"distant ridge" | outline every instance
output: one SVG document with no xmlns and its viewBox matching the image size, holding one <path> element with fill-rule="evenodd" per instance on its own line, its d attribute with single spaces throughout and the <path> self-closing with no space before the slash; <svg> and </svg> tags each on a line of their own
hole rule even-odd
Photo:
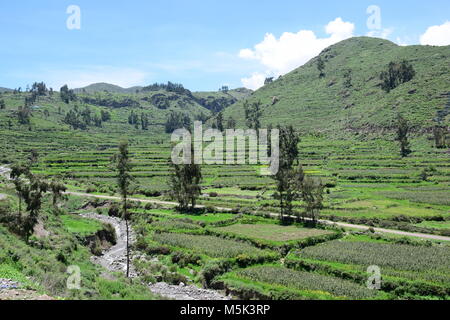
<svg viewBox="0 0 450 320">
<path fill-rule="evenodd" d="M 0 92 L 12 92 L 13 90 L 8 88 L 0 87 Z"/>
<path fill-rule="evenodd" d="M 124 94 L 129 93 L 135 93 L 137 89 L 138 90 L 142 89 L 142 87 L 138 86 L 133 87 L 129 88 L 123 88 L 117 85 L 106 83 L 95 83 L 82 88 L 73 89 L 75 93 L 90 93 L 101 92 L 120 93 Z"/>
</svg>

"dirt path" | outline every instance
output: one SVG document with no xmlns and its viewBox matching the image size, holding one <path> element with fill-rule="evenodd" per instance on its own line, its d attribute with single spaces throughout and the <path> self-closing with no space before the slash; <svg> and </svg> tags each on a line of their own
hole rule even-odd
<svg viewBox="0 0 450 320">
<path fill-rule="evenodd" d="M 103 252 L 103 256 L 99 257 L 94 256 L 90 259 L 94 263 L 99 264 L 111 272 L 126 272 L 126 227 L 125 222 L 118 218 L 101 215 L 94 213 L 88 213 L 86 214 L 81 214 L 82 217 L 96 220 L 105 223 L 111 224 L 116 229 L 117 243 L 113 247 Z M 187 285 L 181 284 L 177 286 L 164 283 L 158 283 L 154 284 L 150 284 L 149 287 L 150 291 L 156 294 L 166 298 L 178 300 L 229 300 L 232 298 L 223 295 L 216 291 L 212 290 L 202 289 L 192 285 Z M 133 277 L 139 276 L 131 264 L 130 269 L 130 276 Z M 130 243 L 134 243 L 135 239 L 135 235 L 130 229 Z M 133 258 L 133 252 L 131 252 L 131 258 Z"/>
<path fill-rule="evenodd" d="M 409 232 L 381 228 L 377 228 L 373 227 L 376 232 L 392 234 L 403 236 L 406 236 L 424 239 L 443 241 L 450 241 L 450 237 L 428 234 Z M 319 220 L 320 223 L 339 226 L 339 227 L 352 228 L 360 230 L 368 230 L 372 228 L 372 227 L 341 222 L 337 222 L 326 220 Z M 84 197 L 88 197 L 111 200 L 120 200 L 120 198 L 116 196 L 96 195 L 86 193 L 74 192 L 68 192 L 65 194 Z M 128 200 L 144 203 L 151 203 L 170 206 L 176 206 L 179 205 L 175 202 L 170 202 L 164 201 L 143 199 L 137 198 L 131 198 Z M 230 211 L 233 209 L 227 208 L 217 207 L 215 208 L 221 211 Z M 270 213 L 270 215 L 274 217 L 278 217 L 279 215 L 275 213 Z M 199 208 L 203 208 L 206 206 L 196 206 Z"/>
</svg>

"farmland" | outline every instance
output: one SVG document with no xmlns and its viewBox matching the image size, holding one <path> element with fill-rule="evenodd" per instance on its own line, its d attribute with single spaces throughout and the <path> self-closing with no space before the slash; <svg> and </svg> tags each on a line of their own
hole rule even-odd
<svg viewBox="0 0 450 320">
<path fill-rule="evenodd" d="M 159 299 L 147 289 L 158 281 L 177 286 L 184 284 L 211 289 L 242 299 L 449 299 L 450 244 L 447 240 L 450 234 L 450 155 L 447 148 L 436 148 L 432 128 L 432 119 L 443 111 L 448 95 L 448 52 L 440 48 L 401 48 L 378 39 L 359 38 L 344 42 L 321 54 L 328 59 L 328 75 L 319 79 L 314 61 L 253 93 L 244 89 L 222 92 L 194 92 L 167 84 L 127 89 L 100 83 L 76 91 L 77 100 L 65 101 L 56 93 L 38 96 L 28 123 L 20 123 L 19 108 L 30 93 L 2 92 L 5 108 L 0 110 L 0 163 L 6 168 L 19 163 L 30 163 L 31 172 L 40 178 L 60 182 L 67 187 L 67 198 L 54 204 L 50 194 L 44 195 L 35 229 L 29 239 L 20 238 L 15 228 L 26 209 L 19 200 L 17 188 L 5 177 L 0 178 L 0 277 L 20 281 L 26 288 L 68 299 Z M 170 161 L 173 145 L 165 127 L 167 119 L 176 111 L 191 120 L 206 120 L 205 126 L 212 126 L 219 110 L 241 125 L 244 121 L 242 101 L 252 101 L 263 100 L 262 125 L 293 123 L 300 136 L 298 160 L 307 176 L 321 179 L 323 183 L 323 205 L 317 214 L 323 220 L 416 233 L 416 237 L 404 237 L 398 234 L 388 236 L 373 229 L 364 232 L 331 224 L 314 224 L 310 220 L 297 218 L 279 219 L 280 207 L 275 178 L 260 174 L 265 165 L 201 165 L 202 178 L 197 206 L 187 211 L 177 209 L 170 182 L 173 172 Z M 136 274 L 131 282 L 122 274 L 93 262 L 115 245 L 114 233 L 122 229 L 94 220 L 93 215 L 122 220 L 124 207 L 129 214 L 132 231 L 132 264 Z M 388 93 L 382 92 L 372 65 L 379 51 L 386 53 L 385 62 L 394 57 L 409 58 L 417 63 L 418 78 Z M 118 150 L 118 142 L 128 139 L 132 181 L 126 206 L 121 206 L 117 171 L 112 161 Z M 400 157 L 391 106 L 403 111 L 414 126 L 409 135 L 411 155 Z M 346 59 L 355 72 L 354 92 L 348 94 L 339 86 L 340 66 Z M 65 288 L 66 270 L 71 265 L 79 265 L 83 275 L 83 290 L 75 291 Z M 68 116 L 77 112 L 86 115 L 110 114 L 101 125 L 68 123 Z M 381 287 L 373 291 L 367 286 L 371 265 L 381 270 Z M 292 203 L 292 213 L 299 216 L 307 211 L 307 203 L 296 198 Z M 148 129 L 132 119 L 135 114 L 149 118 Z M 267 105 L 276 95 L 281 99 L 278 105 Z M 435 238 L 427 241 L 420 239 L 418 232 Z M 355 49 L 359 55 L 359 60 L 352 55 Z M 446 113 L 441 121 L 449 121 Z"/>
</svg>

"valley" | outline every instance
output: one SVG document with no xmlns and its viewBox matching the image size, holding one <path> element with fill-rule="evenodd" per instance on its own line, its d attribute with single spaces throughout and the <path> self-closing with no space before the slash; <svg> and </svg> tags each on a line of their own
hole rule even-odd
<svg viewBox="0 0 450 320">
<path fill-rule="evenodd" d="M 178 84 L 172 83 L 127 88 L 101 83 L 78 89 L 42 90 L 37 86 L 26 92 L 3 89 L 0 98 L 5 104 L 0 113 L 0 280 L 16 281 L 21 289 L 58 299 L 139 300 L 153 299 L 210 300 L 244 299 L 281 300 L 448 300 L 450 293 L 450 145 L 449 125 L 450 47 L 414 46 L 400 47 L 386 40 L 358 36 L 335 44 L 303 66 L 254 91 L 243 88 L 213 92 L 192 92 Z M 290 213 L 284 216 L 277 177 L 259 174 L 265 165 L 243 164 L 201 165 L 201 177 L 194 205 L 187 210 L 178 209 L 180 202 L 174 194 L 171 132 L 178 127 L 191 128 L 194 121 L 202 121 L 204 126 L 221 130 L 253 128 L 249 109 L 257 108 L 259 128 L 292 127 L 299 137 L 295 147 L 304 176 L 321 182 L 320 205 L 312 209 L 304 194 L 292 199 Z M 33 180 L 63 183 L 65 188 L 61 193 L 45 190 L 30 237 L 26 239 L 17 228 L 33 212 L 21 194 Z M 392 61 L 409 61 L 415 70 L 415 77 L 385 92 L 380 75 Z M 118 145 L 126 139 L 130 178 L 125 205 L 117 167 Z M 408 154 L 404 156 L 398 136 L 399 114 L 408 121 Z M 81 286 L 77 289 L 67 288 L 69 266 L 79 266 Z M 23 183 L 9 174 L 19 163 L 31 171 Z M 368 284 L 374 277 L 373 265 L 381 271 L 379 287 L 374 289 Z M 126 277 L 127 243 L 126 230 L 129 222 L 130 278 Z M 442 145 L 437 146 L 436 129 L 445 127 Z M 320 75 L 316 65 L 319 58 L 324 60 L 324 76 Z"/>
</svg>

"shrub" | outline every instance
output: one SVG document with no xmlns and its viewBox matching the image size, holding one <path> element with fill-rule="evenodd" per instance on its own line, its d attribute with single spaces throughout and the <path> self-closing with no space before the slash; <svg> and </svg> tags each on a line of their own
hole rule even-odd
<svg viewBox="0 0 450 320">
<path fill-rule="evenodd" d="M 114 217 L 120 217 L 120 213 L 121 211 L 118 203 L 113 203 L 110 207 L 108 211 L 108 215 Z"/>
</svg>

